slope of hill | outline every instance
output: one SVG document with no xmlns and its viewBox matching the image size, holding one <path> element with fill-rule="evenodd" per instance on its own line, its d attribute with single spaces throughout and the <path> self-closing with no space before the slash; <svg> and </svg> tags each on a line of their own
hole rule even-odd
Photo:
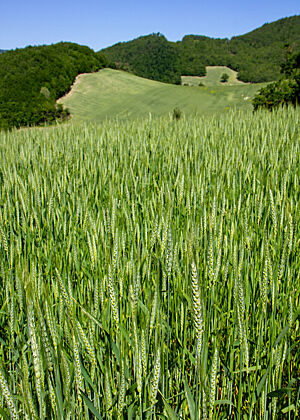
<svg viewBox="0 0 300 420">
<path fill-rule="evenodd" d="M 276 80 L 280 75 L 280 64 L 285 58 L 284 46 L 289 43 L 295 50 L 300 49 L 300 16 L 292 16 L 265 25 L 247 34 L 229 39 L 217 39 L 195 35 L 188 35 L 176 43 L 169 42 L 160 34 L 153 34 L 127 42 L 117 44 L 101 51 L 110 60 L 118 63 L 135 74 L 157 80 L 157 67 L 163 67 L 164 58 L 160 51 L 163 44 L 165 49 L 168 45 L 173 48 L 173 55 L 177 55 L 171 70 L 170 68 L 165 81 L 172 82 L 177 75 L 204 76 L 206 66 L 228 66 L 238 72 L 239 79 L 246 82 L 264 82 Z M 155 60 L 148 56 L 149 49 L 155 51 Z M 151 68 L 151 74 L 147 73 L 144 69 Z"/>
<path fill-rule="evenodd" d="M 112 47 L 112 55 L 107 52 L 111 50 L 109 48 L 105 51 L 108 58 L 124 70 L 130 70 L 134 69 L 134 73 L 139 76 L 158 81 L 171 83 L 180 84 L 180 64 L 178 52 L 176 46 L 166 40 L 164 36 L 158 33 L 138 38 L 131 44 L 129 50 L 124 49 L 124 43 L 119 43 Z M 116 59 L 111 59 L 111 57 L 115 57 Z"/>
<path fill-rule="evenodd" d="M 0 54 L 6 52 L 6 50 L 4 50 L 0 49 Z"/>
<path fill-rule="evenodd" d="M 163 115 L 171 112 L 177 107 L 186 114 L 208 114 L 225 111 L 232 107 L 243 108 L 251 108 L 250 100 L 262 85 L 256 84 L 245 84 L 230 86 L 198 87 L 177 86 L 141 78 L 124 71 L 108 69 L 104 69 L 96 73 L 80 75 L 70 93 L 58 101 L 68 107 L 75 121 L 102 121 L 109 118 L 135 118 L 142 117 L 150 113 L 154 115 Z"/>
<path fill-rule="evenodd" d="M 227 86 L 240 85 L 245 83 L 237 79 L 237 72 L 225 66 L 206 66 L 206 76 L 186 76 L 188 75 L 181 76 L 181 80 L 183 85 L 194 86 Z M 221 82 L 221 77 L 225 72 L 229 76 L 228 80 L 225 84 Z"/>
<path fill-rule="evenodd" d="M 101 54 L 97 54 L 90 48 L 71 43 L 59 43 L 51 46 L 28 47 L 7 52 L 0 55 L 0 128 L 7 128 L 34 125 L 64 117 L 68 114 L 61 107 L 56 105 L 56 100 L 68 91 L 79 73 L 95 71 L 107 66 L 107 61 Z"/>
</svg>

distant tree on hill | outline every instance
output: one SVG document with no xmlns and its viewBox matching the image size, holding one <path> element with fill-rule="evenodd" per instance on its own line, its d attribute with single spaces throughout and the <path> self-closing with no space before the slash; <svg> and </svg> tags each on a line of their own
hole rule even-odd
<svg viewBox="0 0 300 420">
<path fill-rule="evenodd" d="M 223 73 L 220 79 L 220 82 L 225 83 L 228 81 L 229 77 L 229 76 L 227 73 Z"/>
</svg>

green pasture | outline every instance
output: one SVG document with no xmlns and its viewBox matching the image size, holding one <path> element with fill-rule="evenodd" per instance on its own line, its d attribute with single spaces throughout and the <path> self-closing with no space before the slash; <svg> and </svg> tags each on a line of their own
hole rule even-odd
<svg viewBox="0 0 300 420">
<path fill-rule="evenodd" d="M 197 76 L 182 76 L 182 84 L 184 85 L 186 84 L 190 86 L 199 86 L 199 82 L 207 86 L 225 86 L 246 85 L 245 83 L 237 79 L 237 72 L 225 66 L 206 66 L 206 76 L 201 77 Z M 229 77 L 228 82 L 224 83 L 220 82 L 221 77 L 225 72 Z"/>
<path fill-rule="evenodd" d="M 174 108 L 178 108 L 186 115 L 201 115 L 227 111 L 232 108 L 251 109 L 251 100 L 262 84 L 242 84 L 230 86 L 225 85 L 204 87 L 177 86 L 141 78 L 126 72 L 109 69 L 104 69 L 96 73 L 80 75 L 70 94 L 60 100 L 71 112 L 74 121 L 92 121 L 97 122 L 116 117 L 120 119 L 144 117 L 149 114 L 160 116 L 172 112 Z M 209 76 L 211 81 L 216 76 Z"/>
</svg>

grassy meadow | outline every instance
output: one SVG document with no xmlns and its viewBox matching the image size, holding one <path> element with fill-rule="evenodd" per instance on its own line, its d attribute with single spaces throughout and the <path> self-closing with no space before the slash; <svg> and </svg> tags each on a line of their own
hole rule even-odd
<svg viewBox="0 0 300 420">
<path fill-rule="evenodd" d="M 105 120 L 114 118 L 123 119 L 139 119 L 147 117 L 150 113 L 154 116 L 167 116 L 174 108 L 178 108 L 188 116 L 215 114 L 219 112 L 226 112 L 230 109 L 251 109 L 251 99 L 264 84 L 249 84 L 237 83 L 232 70 L 225 68 L 231 75 L 231 79 L 236 83 L 231 86 L 227 84 L 223 85 L 216 80 L 217 76 L 221 71 L 220 78 L 224 68 L 218 69 L 208 69 L 207 78 L 210 82 L 203 81 L 208 85 L 203 87 L 195 86 L 178 86 L 141 78 L 126 72 L 109 69 L 103 69 L 96 73 L 80 75 L 77 82 L 69 94 L 58 101 L 70 110 L 74 122 L 82 121 L 89 122 L 101 122 Z M 188 78 L 194 80 L 189 83 L 194 83 L 195 78 Z"/>
<path fill-rule="evenodd" d="M 299 410 L 299 356 L 300 180 L 300 109 L 282 109 L 274 112 L 239 111 L 199 118 L 185 116 L 179 120 L 149 117 L 139 121 L 107 121 L 100 125 L 84 123 L 41 129 L 37 128 L 0 133 L 0 283 L 0 418 L 9 419 L 295 419 Z M 139 97 L 138 79 L 125 73 L 103 70 L 97 75 L 91 75 L 85 89 L 94 85 L 104 86 L 110 81 L 114 97 L 126 97 L 128 80 L 135 80 L 130 89 Z M 93 110 L 95 118 L 110 112 L 108 93 L 104 90 L 106 107 Z M 151 81 L 166 92 L 184 91 L 183 87 L 166 87 Z M 87 104 L 78 86 L 78 92 L 70 97 Z"/>
<path fill-rule="evenodd" d="M 245 88 L 245 83 L 237 79 L 237 72 L 225 66 L 206 66 L 206 76 L 181 76 L 182 84 L 187 84 L 191 86 L 199 86 L 199 83 L 203 83 L 204 86 L 224 86 L 243 85 Z M 225 84 L 220 81 L 221 77 L 225 72 L 229 76 L 228 80 Z"/>
</svg>

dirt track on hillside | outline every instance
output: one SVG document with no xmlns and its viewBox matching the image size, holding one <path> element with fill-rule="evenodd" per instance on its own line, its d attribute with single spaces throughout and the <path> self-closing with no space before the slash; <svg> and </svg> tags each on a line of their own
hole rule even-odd
<svg viewBox="0 0 300 420">
<path fill-rule="evenodd" d="M 73 93 L 73 88 L 79 83 L 80 79 L 80 77 L 91 73 L 82 73 L 78 75 L 77 75 L 74 82 L 71 86 L 69 91 L 63 96 L 58 99 L 57 102 L 59 102 L 59 101 L 68 97 Z"/>
</svg>

